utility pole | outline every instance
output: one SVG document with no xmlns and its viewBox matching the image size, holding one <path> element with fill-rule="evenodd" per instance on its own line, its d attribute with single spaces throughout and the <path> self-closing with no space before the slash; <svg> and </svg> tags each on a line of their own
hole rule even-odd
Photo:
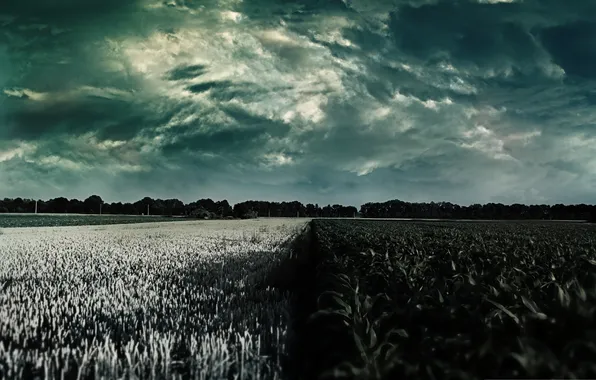
<svg viewBox="0 0 596 380">
<path fill-rule="evenodd" d="M 38 202 L 36 199 L 35 208 L 35 214 L 39 213 L 38 212 Z"/>
<path fill-rule="evenodd" d="M 103 203 L 100 203 L 99 214 L 102 215 L 102 207 Z"/>
<path fill-rule="evenodd" d="M 150 208 L 148 207 L 150 207 L 148 203 L 147 208 L 147 216 L 151 215 L 149 214 L 150 212 Z"/>
</svg>

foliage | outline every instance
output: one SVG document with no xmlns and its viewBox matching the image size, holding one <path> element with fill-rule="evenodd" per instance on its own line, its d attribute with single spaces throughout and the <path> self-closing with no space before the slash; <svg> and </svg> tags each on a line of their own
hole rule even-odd
<svg viewBox="0 0 596 380">
<path fill-rule="evenodd" d="M 344 206 L 337 204 L 321 207 L 317 204 L 310 204 L 304 205 L 298 201 L 284 202 L 256 201 L 252 200 L 238 203 L 232 207 L 227 200 L 215 201 L 211 199 L 202 199 L 186 204 L 177 199 L 155 199 L 147 197 L 133 203 L 124 203 L 120 202 L 104 203 L 99 196 L 93 195 L 82 202 L 76 199 L 57 198 L 46 201 L 37 200 L 38 213 L 51 213 L 96 214 L 100 213 L 100 204 L 102 214 L 123 215 L 140 215 L 144 214 L 170 216 L 192 216 L 204 209 L 211 214 L 211 218 L 222 219 L 234 216 L 241 218 L 248 210 L 252 210 L 260 217 L 353 217 L 358 210 L 353 206 Z M 0 201 L 0 213 L 35 213 L 36 200 L 18 198 L 12 199 L 6 198 Z"/>
<path fill-rule="evenodd" d="M 517 204 L 505 205 L 500 203 L 476 204 L 468 206 L 462 206 L 448 202 L 413 203 L 396 200 L 392 200 L 382 203 L 366 203 L 361 206 L 360 211 L 361 216 L 367 218 L 392 218 L 447 219 L 524 220 L 530 219 L 537 220 L 588 220 L 591 214 L 596 213 L 596 205 L 577 204 L 573 205 L 529 205 Z"/>
<path fill-rule="evenodd" d="M 197 208 L 198 209 L 193 210 L 190 216 L 201 219 L 214 219 L 216 215 L 212 213 L 201 207 Z"/>
<path fill-rule="evenodd" d="M 243 219 L 253 219 L 258 218 L 258 213 L 255 211 L 253 210 L 251 210 L 246 212 L 240 217 Z"/>
<path fill-rule="evenodd" d="M 317 301 L 312 314 L 299 333 L 305 336 L 301 344 L 308 348 L 303 359 L 303 378 L 382 379 L 414 378 L 423 379 L 453 378 L 460 379 L 501 378 L 596 378 L 596 319 L 596 228 L 590 225 L 519 223 L 430 223 L 330 220 L 312 221 L 316 266 L 312 298 Z"/>
<path fill-rule="evenodd" d="M 359 213 L 356 207 L 337 204 L 322 206 L 310 203 L 305 205 L 298 201 L 278 202 L 250 200 L 238 203 L 232 207 L 227 200 L 217 201 L 210 199 L 201 199 L 186 204 L 178 199 L 156 199 L 145 197 L 133 203 L 124 203 L 118 202 L 106 203 L 96 194 L 82 202 L 76 199 L 57 198 L 46 201 L 38 200 L 38 213 L 79 213 L 96 214 L 100 212 L 108 214 L 139 215 L 143 214 L 173 216 L 190 216 L 203 209 L 212 214 L 212 218 L 221 219 L 233 216 L 240 218 L 249 210 L 253 210 L 260 217 L 322 217 L 345 218 L 361 217 L 370 218 L 454 219 L 521 220 L 527 219 L 540 220 L 573 220 L 584 221 L 592 219 L 596 213 L 596 205 L 577 204 L 573 205 L 526 205 L 518 204 L 506 205 L 498 203 L 478 204 L 462 206 L 448 202 L 413 203 L 395 199 L 381 203 L 366 203 L 361 205 Z M 6 198 L 0 201 L 0 213 L 34 213 L 36 200 L 18 198 L 12 199 Z"/>
</svg>

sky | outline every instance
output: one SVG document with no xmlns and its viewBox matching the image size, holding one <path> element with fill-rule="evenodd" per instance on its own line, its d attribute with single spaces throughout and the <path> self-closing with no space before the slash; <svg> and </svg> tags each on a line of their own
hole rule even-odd
<svg viewBox="0 0 596 380">
<path fill-rule="evenodd" d="M 596 1 L 586 0 L 176 0 L 19 0 L 0 3 L 0 197 L 51 198 L 61 196 L 83 199 L 96 193 L 106 201 L 134 201 L 144 197 L 175 198 L 188 202 L 202 198 L 225 199 L 233 203 L 249 199 L 359 205 L 366 202 L 399 199 L 412 202 L 448 201 L 464 205 L 475 203 L 596 203 Z"/>
</svg>

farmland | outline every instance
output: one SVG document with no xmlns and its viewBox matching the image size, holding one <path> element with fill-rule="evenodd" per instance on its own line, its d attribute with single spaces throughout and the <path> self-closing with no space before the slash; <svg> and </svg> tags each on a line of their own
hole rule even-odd
<svg viewBox="0 0 596 380">
<path fill-rule="evenodd" d="M 286 349 L 289 303 L 287 294 L 266 285 L 267 274 L 287 254 L 289 241 L 306 225 L 304 220 L 235 221 L 160 223 L 137 225 L 5 229 L 0 238 L 0 378 L 111 378 L 279 379 Z"/>
<path fill-rule="evenodd" d="M 423 223 L 378 221 L 316 220 L 312 222 L 309 285 L 298 290 L 302 317 L 297 326 L 303 349 L 295 354 L 302 364 L 302 378 L 387 379 L 409 378 L 428 379 L 536 378 L 596 378 L 596 325 L 594 315 L 596 308 L 596 228 L 588 225 L 522 223 Z"/>
<path fill-rule="evenodd" d="M 179 221 L 185 219 L 154 216 L 126 215 L 98 215 L 76 214 L 0 214 L 0 228 L 27 227 L 46 227 L 92 225 L 128 224 L 135 223 L 160 222 Z"/>
<path fill-rule="evenodd" d="M 371 379 L 596 378 L 596 226 L 588 224 L 521 222 L 430 222 L 329 219 L 313 220 L 291 218 L 275 219 L 136 224 L 75 227 L 6 228 L 0 236 L 0 378 L 40 377 L 46 379 L 70 378 L 225 379 Z"/>
</svg>

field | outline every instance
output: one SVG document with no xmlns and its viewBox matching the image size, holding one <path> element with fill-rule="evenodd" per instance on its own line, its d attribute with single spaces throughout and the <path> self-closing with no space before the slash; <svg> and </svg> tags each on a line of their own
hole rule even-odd
<svg viewBox="0 0 596 380">
<path fill-rule="evenodd" d="M 157 216 L 113 215 L 106 214 L 102 215 L 70 214 L 0 214 L 0 228 L 25 227 L 46 227 L 92 225 L 127 224 L 136 223 L 159 222 L 177 221 L 184 220 L 180 218 L 173 218 Z"/>
<path fill-rule="evenodd" d="M 289 241 L 307 224 L 304 220 L 269 220 L 265 221 L 208 221 L 91 227 L 25 228 L 5 229 L 0 238 L 0 378 L 115 378 L 268 379 L 279 378 L 286 348 L 289 303 L 287 294 L 266 285 L 268 273 L 287 254 Z"/>
<path fill-rule="evenodd" d="M 431 223 L 331 220 L 315 220 L 312 224 L 309 286 L 299 290 L 301 302 L 302 318 L 297 334 L 302 337 L 302 352 L 296 355 L 302 363 L 302 378 L 385 379 L 413 378 L 422 379 L 549 378 L 596 378 L 596 228 L 592 225 L 521 223 Z"/>
<path fill-rule="evenodd" d="M 596 225 L 585 224 L 522 222 L 426 222 L 332 219 L 308 221 L 306 219 L 274 219 L 137 224 L 76 227 L 6 228 L 0 238 L 0 378 L 157 379 L 372 379 L 596 378 Z"/>
</svg>

